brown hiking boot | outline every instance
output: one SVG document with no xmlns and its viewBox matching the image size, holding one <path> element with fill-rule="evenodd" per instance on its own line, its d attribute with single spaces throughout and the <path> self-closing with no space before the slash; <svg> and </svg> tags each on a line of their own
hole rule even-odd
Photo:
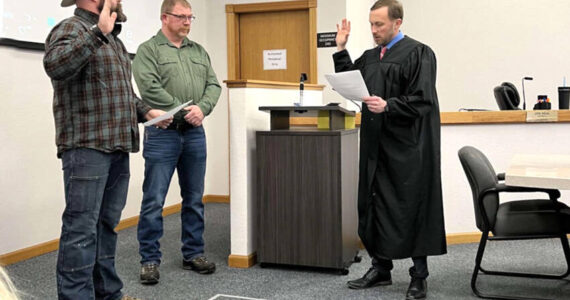
<svg viewBox="0 0 570 300">
<path fill-rule="evenodd" d="M 159 282 L 160 275 L 159 272 L 159 265 L 155 263 L 152 263 L 148 264 L 143 264 L 141 268 L 140 275 L 140 282 L 147 285 L 156 284 Z"/>
<path fill-rule="evenodd" d="M 188 261 L 184 260 L 183 261 L 183 268 L 187 270 L 192 270 L 200 274 L 209 274 L 214 273 L 216 268 L 215 263 L 209 262 L 205 256 L 200 256 L 195 258 Z"/>
</svg>

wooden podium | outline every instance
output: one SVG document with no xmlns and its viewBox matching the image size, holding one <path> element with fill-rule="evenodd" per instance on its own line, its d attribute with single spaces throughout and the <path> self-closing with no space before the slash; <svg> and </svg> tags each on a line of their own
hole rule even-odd
<svg viewBox="0 0 570 300">
<path fill-rule="evenodd" d="M 331 106 L 327 105 L 325 106 L 263 106 L 259 107 L 259 110 L 269 112 L 271 116 L 271 130 L 286 129 L 290 129 L 290 117 L 295 114 L 295 115 L 307 117 L 317 117 L 318 121 L 317 124 L 319 129 L 329 130 L 346 129 L 355 129 L 355 117 L 356 115 L 354 111 L 349 111 L 342 107 L 335 105 Z"/>
<path fill-rule="evenodd" d="M 257 165 L 257 196 L 256 200 L 258 228 L 257 254 L 259 262 L 264 266 L 268 264 L 282 264 L 336 269 L 347 275 L 349 264 L 358 259 L 357 213 L 358 155 L 358 129 L 344 129 L 345 118 L 354 120 L 354 113 L 337 106 L 296 107 L 289 107 L 260 107 L 260 109 L 271 113 L 271 131 L 256 131 Z M 329 122 L 329 129 L 289 129 L 289 114 L 297 112 L 321 116 Z"/>
</svg>

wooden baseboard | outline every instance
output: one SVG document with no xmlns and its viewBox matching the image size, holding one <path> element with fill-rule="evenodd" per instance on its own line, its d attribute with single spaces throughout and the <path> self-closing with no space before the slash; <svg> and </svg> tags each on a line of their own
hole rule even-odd
<svg viewBox="0 0 570 300">
<path fill-rule="evenodd" d="M 59 246 L 59 239 L 55 239 L 41 244 L 29 247 L 5 254 L 0 256 L 0 266 L 4 266 L 12 264 L 32 258 L 38 256 L 57 250 Z"/>
<path fill-rule="evenodd" d="M 38 256 L 57 250 L 59 245 L 59 239 L 55 239 L 41 244 L 22 249 L 6 254 L 0 255 L 0 266 L 4 266 L 12 264 Z M 446 237 L 448 245 L 474 243 L 479 243 L 481 236 L 481 232 L 475 232 L 473 233 L 460 233 L 448 234 Z M 228 266 L 236 268 L 248 268 L 252 266 L 256 263 L 256 252 L 247 256 L 235 255 L 230 255 L 228 258 Z M 136 226 L 140 217 L 137 216 L 122 220 L 116 228 L 117 231 L 131 227 Z M 181 204 L 177 204 L 164 208 L 162 216 L 167 216 L 179 212 L 181 208 Z M 229 199 L 227 196 L 214 196 L 213 199 L 221 199 L 225 197 Z M 360 249 L 365 249 L 362 243 L 359 239 L 359 245 Z M 218 203 L 227 203 L 225 202 L 215 202 Z M 212 203 L 210 202 L 203 201 L 206 203 Z M 570 233 L 568 236 L 570 240 Z"/>
<path fill-rule="evenodd" d="M 54 251 L 58 250 L 59 244 L 59 239 L 55 239 L 50 241 L 1 255 L 0 256 L 0 266 L 4 266 L 12 264 L 38 256 Z M 119 224 L 116 228 L 117 231 L 136 226 L 138 224 L 139 216 L 136 216 L 121 220 Z M 205 195 L 203 199 L 203 203 L 229 203 L 229 196 L 219 195 Z M 181 202 L 164 208 L 163 211 L 163 216 L 167 216 L 181 211 Z"/>
<path fill-rule="evenodd" d="M 229 267 L 238 268 L 248 268 L 252 266 L 256 263 L 256 254 L 255 252 L 247 256 L 237 255 L 229 255 L 228 260 L 228 265 Z"/>
<path fill-rule="evenodd" d="M 203 199 L 203 203 L 230 203 L 230 196 L 222 195 L 205 195 Z"/>
<path fill-rule="evenodd" d="M 133 227 L 137 225 L 139 220 L 139 216 L 133 216 L 133 217 L 121 220 L 119 224 L 115 229 L 117 230 L 115 231 L 120 231 L 127 228 Z M 163 212 L 162 215 L 164 217 L 177 213 L 181 211 L 181 203 L 179 203 L 163 208 Z"/>
<path fill-rule="evenodd" d="M 458 233 L 448 234 L 446 235 L 447 245 L 462 244 L 474 243 L 478 243 L 480 241 L 481 237 L 481 232 L 474 232 L 472 233 Z"/>
</svg>

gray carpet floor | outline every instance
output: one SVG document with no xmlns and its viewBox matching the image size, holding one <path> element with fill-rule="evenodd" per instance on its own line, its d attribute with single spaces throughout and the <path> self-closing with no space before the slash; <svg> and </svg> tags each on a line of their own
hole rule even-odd
<svg viewBox="0 0 570 300">
<path fill-rule="evenodd" d="M 361 277 L 370 266 L 370 257 L 361 250 L 362 262 L 352 264 L 346 276 L 320 270 L 293 268 L 262 268 L 257 265 L 247 269 L 229 268 L 227 264 L 230 247 L 229 205 L 212 203 L 206 205 L 206 256 L 217 264 L 217 272 L 211 275 L 201 275 L 181 269 L 180 238 L 180 215 L 176 214 L 165 218 L 165 233 L 161 241 L 163 256 L 160 284 L 152 286 L 142 286 L 138 281 L 140 267 L 135 227 L 120 231 L 116 263 L 117 269 L 124 283 L 124 293 L 144 299 L 245 299 L 240 297 L 263 299 L 404 299 L 409 282 L 408 269 L 411 265 L 411 259 L 395 261 L 392 275 L 393 285 L 362 290 L 351 290 L 346 287 L 346 281 Z M 494 242 L 488 244 L 483 263 L 489 269 L 499 269 L 513 271 L 532 271 L 548 273 L 564 273 L 565 267 L 564 258 L 559 240 L 549 240 Z M 428 299 L 479 299 L 471 294 L 470 284 L 477 244 L 449 245 L 448 254 L 429 258 Z M 23 299 L 53 299 L 57 297 L 55 276 L 56 252 L 8 266 L 7 270 L 17 286 L 23 293 Z M 544 280 L 490 276 L 481 276 L 478 285 L 480 289 L 497 293 L 512 294 L 534 298 L 543 297 L 554 299 L 570 299 L 570 277 L 563 280 Z"/>
</svg>

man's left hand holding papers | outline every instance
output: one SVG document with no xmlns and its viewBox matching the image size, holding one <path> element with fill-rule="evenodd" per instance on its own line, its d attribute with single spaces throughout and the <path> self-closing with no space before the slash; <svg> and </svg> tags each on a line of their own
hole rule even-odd
<svg viewBox="0 0 570 300">
<path fill-rule="evenodd" d="M 156 109 L 152 109 L 148 111 L 148 113 L 144 116 L 147 120 L 147 122 L 159 117 L 162 115 L 166 114 L 166 112 L 162 110 Z M 166 129 L 172 122 L 173 121 L 173 117 L 172 116 L 170 117 L 165 119 L 154 124 L 155 127 L 158 128 Z"/>
</svg>

